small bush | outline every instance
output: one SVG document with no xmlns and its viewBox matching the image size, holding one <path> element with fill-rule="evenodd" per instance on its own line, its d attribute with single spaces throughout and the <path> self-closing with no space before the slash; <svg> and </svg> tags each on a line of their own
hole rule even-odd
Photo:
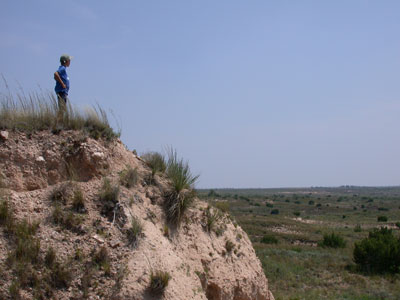
<svg viewBox="0 0 400 300">
<path fill-rule="evenodd" d="M 357 224 L 354 229 L 354 232 L 361 232 L 362 230 L 361 225 Z"/>
<path fill-rule="evenodd" d="M 77 212 L 85 212 L 85 201 L 83 193 L 81 189 L 76 189 L 74 192 L 74 194 L 72 200 L 72 208 Z"/>
<path fill-rule="evenodd" d="M 164 173 L 167 167 L 165 159 L 163 155 L 157 152 L 148 152 L 141 156 L 142 158 L 150 168 L 152 173 L 151 174 L 151 180 L 152 184 L 154 182 L 154 178 L 157 173 Z"/>
<path fill-rule="evenodd" d="M 271 209 L 271 214 L 276 215 L 280 214 L 279 213 L 279 209 L 273 209 L 272 211 Z"/>
<path fill-rule="evenodd" d="M 388 217 L 386 216 L 378 216 L 377 219 L 378 222 L 387 222 L 388 221 Z"/>
<path fill-rule="evenodd" d="M 135 247 L 139 244 L 138 243 L 143 231 L 143 227 L 140 221 L 137 217 L 132 217 L 131 221 L 131 225 L 127 231 L 128 243 L 130 246 Z"/>
<path fill-rule="evenodd" d="M 346 243 L 342 236 L 338 235 L 340 234 L 330 233 L 332 234 L 326 234 L 323 236 L 323 240 L 319 243 L 319 246 L 323 247 L 336 248 L 345 248 L 346 244 Z"/>
<path fill-rule="evenodd" d="M 0 226 L 5 226 L 8 232 L 9 231 L 13 229 L 14 223 L 15 219 L 14 221 L 13 211 L 9 204 L 7 200 L 2 200 L 0 203 Z"/>
<path fill-rule="evenodd" d="M 167 221 L 172 224 L 178 226 L 187 210 L 192 204 L 195 198 L 196 194 L 194 190 L 194 184 L 197 180 L 199 176 L 198 175 L 194 176 L 191 172 L 188 163 L 183 161 L 183 159 L 178 159 L 176 151 L 171 149 L 168 154 L 168 159 L 166 172 L 170 182 L 170 188 L 165 194 L 165 209 Z"/>
<path fill-rule="evenodd" d="M 226 240 L 225 247 L 225 248 L 227 252 L 227 253 L 231 253 L 232 251 L 235 247 L 234 243 L 232 241 L 228 240 Z"/>
<path fill-rule="evenodd" d="M 115 186 L 112 185 L 110 180 L 106 178 L 103 181 L 103 183 L 99 198 L 100 198 L 100 202 L 102 203 L 101 213 L 107 217 L 108 217 L 109 221 L 113 221 L 115 215 L 119 200 L 119 186 L 115 185 Z"/>
<path fill-rule="evenodd" d="M 400 230 L 400 222 L 396 222 L 395 224 Z"/>
<path fill-rule="evenodd" d="M 92 263 L 96 266 L 101 268 L 107 274 L 105 275 L 110 275 L 111 271 L 110 258 L 107 248 L 103 246 L 103 247 L 100 248 L 98 252 L 92 251 Z"/>
<path fill-rule="evenodd" d="M 55 251 L 51 246 L 46 253 L 45 258 L 45 264 L 48 268 L 52 268 L 53 267 L 55 262 L 56 262 L 56 253 Z"/>
<path fill-rule="evenodd" d="M 18 300 L 22 299 L 20 292 L 20 284 L 18 282 L 14 281 L 13 281 L 10 286 L 9 288 L 9 292 L 12 300 Z"/>
<path fill-rule="evenodd" d="M 394 236 L 392 230 L 385 228 L 375 229 L 369 233 L 369 237 L 355 243 L 354 247 L 353 256 L 355 262 L 361 271 L 369 273 L 400 273 L 400 238 Z"/>
<path fill-rule="evenodd" d="M 206 228 L 207 232 L 210 232 L 214 230 L 215 228 L 216 223 L 221 219 L 222 215 L 220 210 L 216 209 L 212 209 L 212 207 L 208 206 L 206 210 L 204 211 L 206 222 Z"/>
<path fill-rule="evenodd" d="M 299 217 L 301 213 L 299 211 L 295 211 L 294 213 L 293 211 L 293 215 L 297 217 Z"/>
<path fill-rule="evenodd" d="M 169 281 L 171 278 L 170 274 L 167 272 L 158 270 L 154 272 L 152 271 L 150 275 L 150 279 L 149 292 L 153 295 L 157 295 L 159 296 L 163 294 L 168 285 Z"/>
<path fill-rule="evenodd" d="M 276 244 L 278 243 L 278 239 L 274 236 L 270 235 L 265 235 L 261 238 L 260 243 L 269 244 Z"/>
<path fill-rule="evenodd" d="M 120 180 L 121 184 L 128 188 L 134 187 L 138 182 L 139 178 L 139 176 L 137 168 L 134 168 L 134 169 L 130 166 L 128 166 L 127 169 L 126 169 L 120 173 Z"/>
<path fill-rule="evenodd" d="M 314 205 L 316 203 L 312 200 L 311 200 L 307 203 L 310 205 Z"/>
<path fill-rule="evenodd" d="M 61 207 L 60 205 L 56 205 L 53 210 L 52 217 L 53 223 L 60 226 L 61 228 L 69 230 L 75 232 L 80 233 L 82 229 L 81 230 L 81 226 L 83 222 L 83 217 L 79 215 L 76 215 L 74 212 L 70 211 L 64 211 Z"/>
<path fill-rule="evenodd" d="M 63 184 L 59 186 L 54 188 L 50 195 L 50 199 L 52 202 L 59 203 L 65 205 L 66 205 L 69 197 L 69 193 L 68 190 L 69 186 L 67 184 Z"/>
<path fill-rule="evenodd" d="M 266 203 L 266 207 L 271 208 L 273 208 L 274 205 L 270 203 Z"/>
</svg>

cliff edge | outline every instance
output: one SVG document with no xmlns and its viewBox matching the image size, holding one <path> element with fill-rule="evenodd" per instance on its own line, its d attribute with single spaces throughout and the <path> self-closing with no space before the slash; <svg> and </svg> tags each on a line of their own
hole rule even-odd
<svg viewBox="0 0 400 300">
<path fill-rule="evenodd" d="M 55 134 L 48 130 L 34 132 L 29 134 L 16 131 L 3 131 L 0 136 L 0 198 L 0 299 L 154 299 L 263 300 L 273 300 L 267 280 L 247 234 L 243 231 L 227 213 L 196 199 L 183 218 L 179 226 L 170 226 L 166 220 L 164 203 L 169 180 L 162 173 L 154 174 L 144 160 L 130 151 L 117 139 L 110 141 L 92 139 L 81 131 L 62 131 Z M 129 170 L 133 177 L 128 185 L 124 178 Z"/>
</svg>

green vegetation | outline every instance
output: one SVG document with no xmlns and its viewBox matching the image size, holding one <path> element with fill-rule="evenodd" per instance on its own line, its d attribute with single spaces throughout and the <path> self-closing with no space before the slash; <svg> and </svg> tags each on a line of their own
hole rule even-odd
<svg viewBox="0 0 400 300">
<path fill-rule="evenodd" d="M 80 188 L 76 188 L 78 189 L 75 189 L 74 194 L 72 200 L 72 207 L 74 211 L 82 213 L 83 212 L 85 212 L 85 201 L 83 193 L 81 189 Z"/>
<path fill-rule="evenodd" d="M 120 181 L 122 185 L 128 188 L 134 187 L 138 182 L 139 178 L 139 176 L 137 168 L 134 168 L 134 169 L 130 166 L 127 167 L 127 168 L 120 173 Z"/>
<path fill-rule="evenodd" d="M 150 168 L 152 173 L 151 174 L 150 183 L 154 183 L 154 179 L 156 174 L 165 172 L 165 171 L 167 167 L 164 156 L 161 154 L 157 152 L 148 152 L 144 154 L 141 157 L 146 163 Z"/>
<path fill-rule="evenodd" d="M 277 244 L 279 241 L 278 240 L 275 236 L 271 235 L 265 235 L 261 238 L 260 243 L 269 244 Z"/>
<path fill-rule="evenodd" d="M 227 252 L 227 253 L 231 253 L 232 251 L 235 247 L 234 243 L 230 240 L 228 240 L 230 239 L 226 240 L 225 244 L 225 248 Z"/>
<path fill-rule="evenodd" d="M 170 189 L 164 194 L 165 202 L 165 209 L 167 220 L 170 224 L 177 226 L 179 225 L 186 211 L 192 204 L 195 198 L 196 194 L 194 189 L 194 185 L 199 176 L 192 175 L 188 163 L 182 159 L 178 159 L 176 151 L 170 149 L 168 153 L 168 158 L 166 172 L 168 178 L 170 182 Z"/>
<path fill-rule="evenodd" d="M 323 239 L 319 244 L 321 247 L 338 248 L 345 248 L 346 244 L 345 239 L 344 241 L 343 237 L 338 234 L 334 233 L 330 233 L 332 234 L 324 234 Z"/>
<path fill-rule="evenodd" d="M 161 296 L 164 292 L 168 285 L 169 281 L 171 278 L 170 274 L 167 272 L 158 270 L 154 272 L 152 271 L 150 275 L 150 284 L 148 288 L 150 294 L 157 296 Z"/>
<path fill-rule="evenodd" d="M 388 221 L 388 217 L 386 216 L 378 216 L 377 219 L 378 222 L 387 222 Z"/>
<path fill-rule="evenodd" d="M 66 114 L 60 117 L 57 101 L 54 95 L 45 95 L 37 93 L 32 93 L 29 95 L 21 94 L 13 95 L 10 91 L 6 94 L 0 93 L 0 129 L 18 130 L 30 133 L 43 130 L 51 130 L 55 132 L 61 130 L 81 130 L 96 139 L 103 138 L 109 140 L 119 137 L 120 134 L 113 131 L 109 124 L 106 112 L 100 106 L 87 108 L 83 112 L 72 107 L 69 102 Z"/>
<path fill-rule="evenodd" d="M 100 248 L 98 252 L 94 251 L 92 251 L 92 262 L 95 267 L 102 269 L 105 273 L 105 275 L 109 276 L 110 274 L 111 268 L 110 261 L 111 261 L 107 248 L 104 246 Z"/>
<path fill-rule="evenodd" d="M 109 179 L 108 178 L 104 178 L 102 187 L 99 195 L 99 199 L 102 205 L 101 210 L 101 212 L 104 216 L 108 217 L 109 221 L 114 221 L 117 216 L 118 218 L 117 211 L 119 204 L 119 199 L 120 187 L 117 185 L 113 185 Z"/>
<path fill-rule="evenodd" d="M 211 232 L 216 230 L 216 223 L 222 218 L 222 214 L 220 210 L 213 208 L 210 206 L 208 206 L 205 211 L 204 210 L 206 228 L 207 232 Z"/>
<path fill-rule="evenodd" d="M 362 271 L 370 273 L 400 273 L 400 237 L 394 237 L 392 230 L 385 228 L 375 229 L 369 233 L 368 237 L 359 242 L 356 242 L 353 254 L 354 256 L 354 260 L 357 265 Z"/>
<path fill-rule="evenodd" d="M 229 213 L 247 233 L 263 266 L 271 290 L 276 300 L 297 299 L 318 300 L 322 299 L 371 300 L 379 299 L 396 300 L 400 298 L 400 274 L 372 272 L 365 271 L 355 263 L 354 256 L 355 243 L 359 243 L 369 236 L 368 232 L 383 225 L 392 228 L 393 236 L 398 237 L 400 232 L 395 223 L 400 223 L 400 187 L 376 188 L 353 187 L 348 186 L 337 188 L 271 189 L 214 189 L 218 196 L 218 202 L 229 202 Z M 346 243 L 345 248 L 318 247 L 319 242 L 322 245 L 326 232 L 330 238 L 334 232 L 333 244 L 340 244 L 341 237 Z M 211 202 L 216 200 L 212 197 L 208 197 L 210 190 L 197 190 L 200 197 Z M 386 208 L 384 212 L 388 219 L 387 223 L 377 223 L 377 217 L 382 214 L 382 208 Z M 271 209 L 279 209 L 279 214 L 271 216 Z M 309 205 L 310 201 L 314 201 L 314 205 Z M 274 243 L 275 238 L 279 243 Z"/>
<path fill-rule="evenodd" d="M 143 226 L 140 221 L 137 217 L 132 217 L 131 220 L 131 226 L 127 229 L 128 244 L 133 247 L 137 247 L 138 243 L 143 231 Z"/>
</svg>

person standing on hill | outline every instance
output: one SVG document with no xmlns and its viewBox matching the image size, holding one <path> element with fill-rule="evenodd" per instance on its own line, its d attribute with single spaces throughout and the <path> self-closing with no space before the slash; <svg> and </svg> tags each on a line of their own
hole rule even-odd
<svg viewBox="0 0 400 300">
<path fill-rule="evenodd" d="M 56 82 L 55 91 L 57 96 L 59 111 L 60 115 L 65 115 L 63 114 L 67 111 L 66 107 L 67 109 L 68 94 L 70 86 L 69 78 L 66 71 L 66 68 L 70 66 L 70 64 L 72 57 L 66 54 L 62 55 L 61 54 L 60 61 L 61 65 L 58 69 L 54 74 L 54 78 Z"/>
</svg>

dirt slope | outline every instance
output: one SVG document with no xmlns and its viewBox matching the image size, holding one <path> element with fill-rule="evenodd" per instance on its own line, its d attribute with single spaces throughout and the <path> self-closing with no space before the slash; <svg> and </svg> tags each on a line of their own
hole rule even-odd
<svg viewBox="0 0 400 300">
<path fill-rule="evenodd" d="M 0 136 L 0 172 L 2 198 L 7 200 L 12 209 L 16 225 L 26 220 L 30 223 L 39 222 L 39 226 L 31 239 L 40 241 L 40 247 L 34 259 L 23 260 L 17 253 L 18 241 L 3 223 L 0 230 L 0 299 L 68 299 L 150 299 L 269 300 L 273 299 L 260 263 L 245 232 L 226 214 L 215 224 L 218 234 L 206 230 L 207 216 L 207 204 L 198 199 L 177 231 L 167 227 L 163 210 L 163 194 L 167 187 L 167 178 L 156 176 L 155 184 L 147 184 L 151 172 L 141 159 L 131 152 L 119 141 L 107 142 L 90 139 L 81 132 L 63 131 L 56 136 L 47 130 L 29 135 L 24 133 L 8 132 Z M 119 187 L 118 203 L 113 203 L 115 215 L 104 213 L 104 204 L 99 198 L 104 178 L 108 178 L 114 187 Z M 170 279 L 163 295 L 154 295 L 149 288 L 151 272 L 168 271 Z M 129 166 L 138 171 L 139 179 L 135 186 L 128 188 L 120 184 L 120 173 Z M 144 231 L 133 244 L 128 241 L 128 234 L 132 217 L 140 221 Z M 85 205 L 78 213 L 72 209 L 77 190 L 82 192 Z M 49 263 L 49 251 L 52 247 L 56 253 L 56 263 Z"/>
</svg>

